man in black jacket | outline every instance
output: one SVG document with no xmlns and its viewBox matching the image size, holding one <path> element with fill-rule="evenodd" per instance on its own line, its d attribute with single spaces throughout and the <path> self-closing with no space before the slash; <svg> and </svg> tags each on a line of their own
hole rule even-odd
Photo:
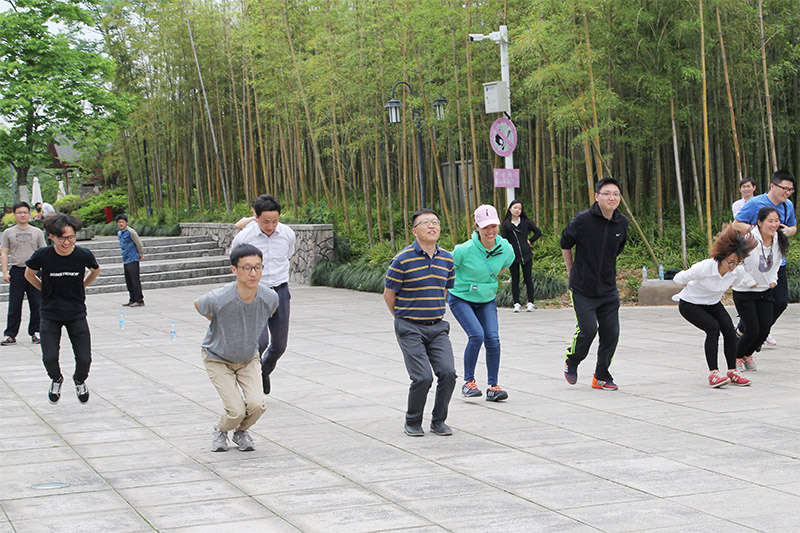
<svg viewBox="0 0 800 533">
<path fill-rule="evenodd" d="M 569 277 L 569 287 L 577 322 L 576 330 L 571 344 L 566 353 L 564 376 L 571 385 L 577 383 L 577 367 L 586 358 L 594 337 L 599 333 L 598 357 L 592 384 L 595 389 L 618 390 L 609 371 L 619 337 L 619 320 L 618 313 L 620 302 L 616 282 L 616 259 L 623 249 L 627 238 L 628 218 L 621 214 L 618 208 L 621 200 L 619 184 L 613 178 L 604 178 L 598 182 L 595 188 L 595 202 L 588 210 L 578 213 L 563 230 L 560 243 Z M 577 252 L 573 256 L 573 247 Z"/>
</svg>

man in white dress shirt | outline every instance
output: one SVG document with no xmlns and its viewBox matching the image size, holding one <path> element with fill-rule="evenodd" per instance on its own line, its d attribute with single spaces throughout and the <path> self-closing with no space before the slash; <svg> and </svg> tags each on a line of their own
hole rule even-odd
<svg viewBox="0 0 800 533">
<path fill-rule="evenodd" d="M 239 232 L 232 242 L 231 249 L 235 249 L 238 245 L 249 244 L 258 248 L 263 253 L 263 275 L 260 283 L 276 291 L 279 298 L 278 308 L 268 321 L 261 334 L 258 341 L 261 357 L 263 390 L 266 395 L 271 391 L 270 376 L 280 358 L 286 350 L 290 315 L 290 294 L 288 284 L 291 258 L 295 252 L 295 233 L 290 227 L 279 222 L 281 204 L 275 196 L 265 194 L 255 198 L 252 206 L 254 218 L 242 219 L 237 225 L 247 222 L 243 230 Z"/>
</svg>

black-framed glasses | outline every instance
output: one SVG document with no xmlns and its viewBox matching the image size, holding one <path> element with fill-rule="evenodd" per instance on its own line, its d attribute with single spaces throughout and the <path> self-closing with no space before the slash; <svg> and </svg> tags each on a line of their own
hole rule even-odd
<svg viewBox="0 0 800 533">
<path fill-rule="evenodd" d="M 254 270 L 257 274 L 263 270 L 263 264 L 259 264 L 257 265 L 252 265 L 238 266 L 236 267 L 240 269 L 247 274 L 251 274 Z"/>
<path fill-rule="evenodd" d="M 791 187 L 788 187 L 777 184 L 774 184 L 775 186 L 780 188 L 787 192 L 788 194 L 792 194 L 795 192 L 795 188 Z"/>
<path fill-rule="evenodd" d="M 743 260 L 726 260 L 726 264 L 727 264 L 729 268 L 734 269 L 740 265 L 743 264 Z"/>
<path fill-rule="evenodd" d="M 77 236 L 75 235 L 69 235 L 67 236 L 55 237 L 55 240 L 59 242 L 66 242 L 75 241 Z"/>
</svg>

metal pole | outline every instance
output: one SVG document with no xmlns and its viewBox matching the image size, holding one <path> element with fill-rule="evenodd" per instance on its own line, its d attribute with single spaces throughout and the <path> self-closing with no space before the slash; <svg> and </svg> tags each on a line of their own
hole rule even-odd
<svg viewBox="0 0 800 533">
<path fill-rule="evenodd" d="M 505 84 L 508 91 L 508 105 L 506 111 L 509 121 L 511 118 L 511 100 L 510 79 L 509 56 L 509 49 L 508 29 L 506 25 L 501 25 L 499 30 L 500 36 L 499 42 L 500 48 L 501 72 L 501 79 Z M 515 199 L 515 192 L 514 187 L 506 187 L 506 207 Z M 514 169 L 513 153 L 505 157 L 505 169 Z"/>
<path fill-rule="evenodd" d="M 152 217 L 152 211 L 151 198 L 150 185 L 148 164 L 147 151 L 146 139 L 143 139 L 143 147 L 145 168 L 146 186 L 147 208 L 147 213 L 148 217 Z"/>
<path fill-rule="evenodd" d="M 425 187 L 425 174 L 423 160 L 423 147 L 421 130 L 422 128 L 420 118 L 420 109 L 414 107 L 412 112 L 415 119 L 417 134 L 418 167 L 419 173 L 420 198 L 421 208 L 426 208 Z"/>
</svg>

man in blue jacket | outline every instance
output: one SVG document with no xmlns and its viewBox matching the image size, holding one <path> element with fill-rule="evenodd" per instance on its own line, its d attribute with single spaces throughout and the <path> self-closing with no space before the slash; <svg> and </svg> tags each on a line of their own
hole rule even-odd
<svg viewBox="0 0 800 533">
<path fill-rule="evenodd" d="M 596 368 L 592 381 L 592 388 L 604 390 L 618 390 L 609 369 L 617 345 L 619 334 L 619 296 L 616 284 L 616 259 L 623 249 L 627 238 L 628 218 L 621 214 L 618 208 L 621 201 L 619 184 L 612 178 L 604 178 L 597 183 L 595 189 L 595 203 L 588 209 L 577 214 L 562 231 L 560 245 L 569 276 L 569 287 L 577 322 L 576 331 L 571 344 L 566 353 L 564 376 L 571 385 L 577 382 L 577 367 L 586 357 L 595 336 L 599 333 L 599 343 Z"/>
<path fill-rule="evenodd" d="M 128 307 L 137 307 L 144 306 L 143 294 L 140 279 L 140 273 L 139 262 L 143 257 L 143 246 L 137 232 L 132 228 L 128 226 L 128 218 L 125 214 L 121 214 L 116 217 L 117 224 L 120 229 L 117 234 L 120 245 L 124 268 L 124 273 L 126 285 L 129 293 L 129 302 L 122 305 Z"/>
</svg>

